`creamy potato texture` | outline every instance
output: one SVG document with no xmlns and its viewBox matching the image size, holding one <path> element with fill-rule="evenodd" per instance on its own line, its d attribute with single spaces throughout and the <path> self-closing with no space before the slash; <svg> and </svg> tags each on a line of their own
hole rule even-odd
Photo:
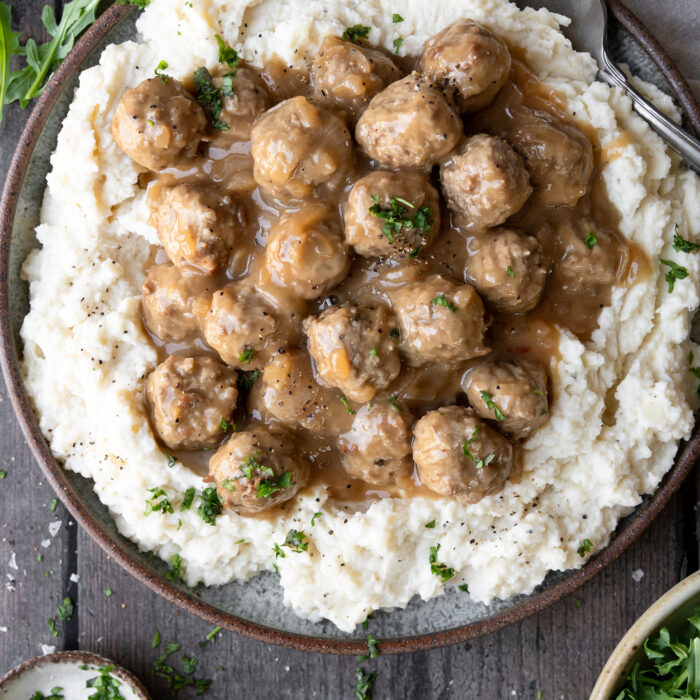
<svg viewBox="0 0 700 700">
<path fill-rule="evenodd" d="M 567 20 L 544 11 L 521 11 L 504 0 L 409 0 L 401 4 L 402 24 L 391 23 L 396 4 L 385 0 L 326 1 L 310 0 L 153 0 L 138 21 L 140 40 L 106 48 L 98 66 L 85 71 L 58 139 L 37 235 L 42 247 L 30 255 L 23 270 L 31 285 L 31 309 L 22 329 L 26 381 L 53 453 L 70 469 L 94 480 L 96 493 L 109 508 L 121 533 L 167 560 L 179 553 L 186 583 L 222 584 L 274 568 L 274 549 L 291 527 L 308 533 L 309 549 L 277 560 L 286 603 L 305 619 L 329 619 L 348 632 L 374 609 L 404 606 L 417 594 L 426 599 L 439 595 L 446 585 L 468 584 L 471 597 L 480 603 L 532 591 L 550 571 L 579 567 L 586 561 L 577 551 L 586 538 L 596 551 L 605 546 L 618 521 L 656 487 L 673 462 L 679 440 L 690 436 L 697 399 L 694 379 L 688 369 L 690 319 L 698 303 L 699 256 L 672 250 L 675 225 L 691 241 L 700 234 L 700 180 L 681 166 L 620 93 L 594 81 L 597 67 L 589 56 L 574 52 L 557 27 Z M 162 59 L 176 78 L 190 77 L 197 66 L 217 64 L 217 33 L 254 65 L 277 54 L 292 66 L 307 66 L 322 38 L 358 23 L 372 26 L 369 40 L 390 50 L 395 37 L 403 37 L 402 54 L 419 54 L 424 40 L 462 16 L 483 23 L 519 48 L 536 74 L 566 97 L 571 115 L 592 126 L 602 147 L 602 177 L 621 215 L 620 231 L 647 253 L 653 274 L 629 288 L 615 288 L 589 343 L 561 330 L 559 363 L 550 369 L 554 395 L 549 422 L 524 444 L 523 475 L 500 492 L 470 506 L 447 498 L 384 499 L 357 510 L 330 500 L 323 486 L 307 487 L 286 511 L 268 519 L 247 518 L 226 510 L 212 527 L 197 516 L 198 496 L 190 510 L 179 511 L 186 488 L 203 489 L 201 477 L 178 461 L 172 467 L 151 433 L 143 402 L 143 380 L 157 364 L 157 354 L 141 322 L 140 289 L 157 238 L 149 223 L 145 192 L 137 186 L 139 167 L 116 146 L 110 132 L 111 119 L 122 92 L 149 77 Z M 144 515 L 144 503 L 153 487 L 162 487 L 171 497 L 175 513 Z M 659 258 L 674 260 L 690 272 L 670 294 Z M 429 569 L 429 547 L 439 544 L 439 560 L 457 572 L 446 584 Z M 679 116 L 670 99 L 649 85 L 641 87 L 667 112 Z"/>
</svg>

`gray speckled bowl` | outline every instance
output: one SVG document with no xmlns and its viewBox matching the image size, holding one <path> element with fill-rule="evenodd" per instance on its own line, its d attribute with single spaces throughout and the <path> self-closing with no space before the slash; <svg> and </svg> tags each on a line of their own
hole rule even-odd
<svg viewBox="0 0 700 700">
<path fill-rule="evenodd" d="M 92 482 L 59 467 L 40 432 L 23 385 L 18 360 L 22 350 L 18 332 L 28 308 L 27 287 L 20 277 L 21 263 L 36 244 L 33 227 L 37 226 L 49 160 L 81 70 L 96 63 L 104 45 L 134 37 L 134 14 L 127 8 L 112 6 L 79 41 L 37 103 L 19 143 L 9 171 L 0 210 L 0 360 L 13 405 L 28 442 L 47 477 L 72 514 L 111 557 L 159 594 L 211 622 L 264 641 L 315 651 L 360 654 L 366 650 L 365 631 L 360 626 L 353 635 L 343 634 L 329 622 L 313 623 L 300 619 L 284 605 L 276 576 L 267 573 L 257 576 L 253 585 L 232 583 L 221 587 L 188 589 L 184 584 L 165 581 L 163 562 L 155 561 L 116 531 L 113 521 L 92 490 Z M 676 463 L 652 498 L 647 498 L 619 527 L 610 545 L 577 571 L 550 574 L 534 594 L 484 606 L 453 590 L 426 603 L 415 598 L 405 609 L 375 614 L 373 628 L 385 653 L 423 649 L 464 640 L 512 624 L 572 592 L 616 558 L 644 530 L 678 488 L 700 453 L 700 437 L 696 436 L 681 447 Z M 689 89 L 659 45 L 617 0 L 608 0 L 613 18 L 611 44 L 615 58 L 629 63 L 635 73 L 675 95 L 684 108 L 688 124 L 700 128 L 700 111 Z"/>
</svg>

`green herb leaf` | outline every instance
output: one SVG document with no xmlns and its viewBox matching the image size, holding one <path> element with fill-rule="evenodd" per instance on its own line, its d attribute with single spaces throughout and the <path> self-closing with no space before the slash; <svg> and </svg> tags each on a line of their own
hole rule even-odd
<svg viewBox="0 0 700 700">
<path fill-rule="evenodd" d="M 54 618 L 50 618 L 47 622 L 51 635 L 51 636 L 55 638 L 58 637 L 58 631 L 56 627 L 56 623 Z"/>
<path fill-rule="evenodd" d="M 160 77 L 164 84 L 167 84 L 170 78 L 164 71 L 168 70 L 169 65 L 165 60 L 161 60 L 155 69 L 154 74 L 158 77 Z"/>
<path fill-rule="evenodd" d="M 172 455 L 168 453 L 165 453 L 168 458 L 168 462 L 167 465 L 170 469 L 174 466 L 177 461 L 177 459 Z"/>
<path fill-rule="evenodd" d="M 0 480 L 5 479 L 7 475 L 7 471 L 3 470 L 0 470 Z"/>
<path fill-rule="evenodd" d="M 434 519 L 429 522 L 425 524 L 425 528 L 431 529 L 435 528 L 436 522 Z"/>
<path fill-rule="evenodd" d="M 116 0 L 116 4 L 121 6 L 130 5 L 134 6 L 141 10 L 145 9 L 146 7 L 150 5 L 150 0 Z"/>
<path fill-rule="evenodd" d="M 224 431 L 224 432 L 228 430 L 229 426 L 228 422 L 226 421 L 225 417 L 222 416 L 220 420 L 220 425 L 219 423 L 220 430 Z"/>
<path fill-rule="evenodd" d="M 63 621 L 68 621 L 71 619 L 74 608 L 73 603 L 70 597 L 65 597 L 63 603 L 58 605 L 57 613 L 60 620 Z"/>
<path fill-rule="evenodd" d="M 184 511 L 190 509 L 192 505 L 194 499 L 195 493 L 195 488 L 191 487 L 186 490 L 184 496 L 183 501 L 180 507 L 180 511 Z"/>
<path fill-rule="evenodd" d="M 340 401 L 343 405 L 348 413 L 351 415 L 355 415 L 356 412 L 349 404 L 347 397 L 344 394 L 340 396 Z"/>
<path fill-rule="evenodd" d="M 680 229 L 677 223 L 675 227 L 675 232 L 673 240 L 673 249 L 678 252 L 692 253 L 700 250 L 700 244 L 689 241 L 682 238 L 679 233 Z"/>
<path fill-rule="evenodd" d="M 392 44 L 393 44 L 394 53 L 398 54 L 401 47 L 404 41 L 404 39 L 400 37 L 398 37 L 393 40 Z"/>
<path fill-rule="evenodd" d="M 206 110 L 210 117 L 214 128 L 221 130 L 227 130 L 231 127 L 220 119 L 220 115 L 223 108 L 222 99 L 222 89 L 215 86 L 213 83 L 212 77 L 207 68 L 202 66 L 196 69 L 194 76 L 194 82 L 198 93 L 197 100 L 200 105 Z M 246 351 L 240 356 L 243 357 Z M 239 362 L 244 361 L 239 358 Z M 252 359 L 252 350 L 250 356 Z"/>
<path fill-rule="evenodd" d="M 447 300 L 444 292 L 437 297 L 431 300 L 431 303 L 448 308 L 453 313 L 457 311 L 458 307 L 451 302 Z"/>
<path fill-rule="evenodd" d="M 399 23 L 404 21 L 404 19 L 401 15 L 397 13 L 393 13 L 392 18 L 392 23 Z"/>
<path fill-rule="evenodd" d="M 204 522 L 211 525 L 215 525 L 217 516 L 221 514 L 223 507 L 223 503 L 217 492 L 215 487 L 208 487 L 202 491 L 200 496 L 201 502 L 197 510 L 197 514 L 201 517 Z"/>
<path fill-rule="evenodd" d="M 390 197 L 390 205 L 387 209 L 380 205 L 380 200 L 378 195 L 369 196 L 375 202 L 369 209 L 370 214 L 386 221 L 381 228 L 389 243 L 394 244 L 397 235 L 401 233 L 403 229 L 412 229 L 423 235 L 431 229 L 433 224 L 431 207 L 421 207 L 415 211 L 413 218 L 407 217 L 409 210 L 415 210 L 415 205 L 403 198 L 398 196 Z"/>
<path fill-rule="evenodd" d="M 367 39 L 371 28 L 369 26 L 365 26 L 361 24 L 357 24 L 350 27 L 346 28 L 342 35 L 342 40 L 357 43 L 358 38 Z"/>
<path fill-rule="evenodd" d="M 164 489 L 160 487 L 155 487 L 148 490 L 152 495 L 150 499 L 146 499 L 146 508 L 144 514 L 145 516 L 149 516 L 152 512 L 160 511 L 163 515 L 174 512 L 170 499 Z"/>
<path fill-rule="evenodd" d="M 3 2 L 0 2 L 0 123 L 2 122 L 3 108 L 8 83 L 11 75 L 10 68 L 10 63 L 12 56 L 20 53 L 19 42 L 19 34 L 11 31 L 12 9 Z"/>
<path fill-rule="evenodd" d="M 689 273 L 687 269 L 679 265 L 673 261 L 660 259 L 661 263 L 669 267 L 669 271 L 665 273 L 665 278 L 668 284 L 668 288 L 669 294 L 673 292 L 676 280 L 681 280 L 687 278 Z"/>
<path fill-rule="evenodd" d="M 587 248 L 591 249 L 597 244 L 598 240 L 593 230 L 591 228 L 585 237 L 584 242 Z"/>
<path fill-rule="evenodd" d="M 287 533 L 283 546 L 288 547 L 292 552 L 299 553 L 308 551 L 309 542 L 306 534 L 302 531 L 298 531 L 294 529 L 290 529 Z"/>
<path fill-rule="evenodd" d="M 239 389 L 245 391 L 249 391 L 255 382 L 258 378 L 260 374 L 258 369 L 252 371 L 242 372 L 239 375 L 237 384 Z"/>
<path fill-rule="evenodd" d="M 217 635 L 221 632 L 223 628 L 221 626 L 217 626 L 209 632 L 206 636 L 206 640 L 209 642 L 215 643 Z"/>
<path fill-rule="evenodd" d="M 292 487 L 292 476 L 290 472 L 285 472 L 275 479 L 263 479 L 258 485 L 256 491 L 256 497 L 261 498 L 270 498 L 273 494 L 286 488 Z"/>
<path fill-rule="evenodd" d="M 495 416 L 498 421 L 504 421 L 506 417 L 505 415 L 493 400 L 493 395 L 486 391 L 480 391 L 481 398 L 486 405 L 489 410 L 493 410 Z"/>
<path fill-rule="evenodd" d="M 96 692 L 88 696 L 88 700 L 117 700 L 123 697 L 118 689 L 122 683 L 111 675 L 111 671 L 115 669 L 114 665 L 107 666 L 103 666 L 98 669 L 100 675 L 86 681 L 86 687 L 95 689 Z"/>
<path fill-rule="evenodd" d="M 459 590 L 465 592 L 465 593 L 469 593 L 469 589 L 468 584 L 462 584 L 458 586 L 458 588 Z"/>
<path fill-rule="evenodd" d="M 514 272 L 511 266 L 507 266 L 506 271 L 507 275 L 511 278 L 515 277 L 514 276 Z"/>
<path fill-rule="evenodd" d="M 113 594 L 113 590 L 110 588 L 104 590 L 105 597 L 111 597 Z"/>
<path fill-rule="evenodd" d="M 219 62 L 224 63 L 235 72 L 239 63 L 239 57 L 235 49 L 227 45 L 223 39 L 217 34 L 215 38 L 219 46 Z"/>
<path fill-rule="evenodd" d="M 244 363 L 250 364 L 252 360 L 254 354 L 253 350 L 249 348 L 245 348 L 240 355 L 238 359 L 238 363 Z"/>
<path fill-rule="evenodd" d="M 371 658 L 376 658 L 379 654 L 378 643 L 376 638 L 371 634 L 367 635 L 368 648 L 368 652 L 366 655 L 362 655 L 358 656 L 358 661 L 361 663 Z"/>
<path fill-rule="evenodd" d="M 398 412 L 402 412 L 404 410 L 398 402 L 398 396 L 396 395 L 391 395 L 393 396 L 389 397 L 389 402 L 392 408 L 393 409 Z"/>
<path fill-rule="evenodd" d="M 586 554 L 590 552 L 593 546 L 592 542 L 588 539 L 584 539 L 581 545 L 577 550 L 578 555 L 583 558 Z"/>
<path fill-rule="evenodd" d="M 355 678 L 356 680 L 355 696 L 357 700 L 370 700 L 372 687 L 376 677 L 376 672 L 365 673 L 365 672 L 359 665 L 356 670 Z"/>
<path fill-rule="evenodd" d="M 372 347 L 369 352 L 370 356 L 378 356 L 378 352 L 376 347 Z"/>
<path fill-rule="evenodd" d="M 311 521 L 311 525 L 312 527 L 315 526 L 315 521 L 322 516 L 322 512 L 317 512 L 313 514 Z"/>
<path fill-rule="evenodd" d="M 454 569 L 443 563 L 439 563 L 437 560 L 437 555 L 441 546 L 439 543 L 438 545 L 430 547 L 430 551 L 429 560 L 431 572 L 433 574 L 440 577 L 443 582 L 447 581 L 453 577 L 455 573 Z"/>
<path fill-rule="evenodd" d="M 55 512 L 57 508 L 58 503 L 57 499 L 53 498 L 49 506 L 50 512 Z"/>
<path fill-rule="evenodd" d="M 171 582 L 181 578 L 181 570 L 182 562 L 181 558 L 179 554 L 176 554 L 171 557 L 170 562 L 172 568 L 168 570 L 165 574 L 165 579 Z"/>
</svg>

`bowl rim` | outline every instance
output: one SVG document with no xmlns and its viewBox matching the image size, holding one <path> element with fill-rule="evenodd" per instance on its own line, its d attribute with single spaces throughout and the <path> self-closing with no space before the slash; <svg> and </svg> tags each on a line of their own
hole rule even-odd
<svg viewBox="0 0 700 700">
<path fill-rule="evenodd" d="M 44 126 L 63 89 L 62 85 L 73 77 L 85 58 L 114 26 L 137 9 L 111 5 L 79 40 L 60 66 L 33 108 L 13 155 L 0 201 L 0 364 L 12 405 L 24 435 L 45 476 L 71 514 L 108 555 L 132 575 L 167 600 L 211 623 L 257 640 L 306 651 L 353 655 L 366 652 L 366 642 L 359 639 L 327 638 L 280 630 L 239 617 L 202 601 L 195 595 L 184 591 L 155 573 L 135 554 L 123 547 L 118 536 L 108 531 L 82 501 L 51 453 L 39 427 L 23 382 L 18 355 L 10 325 L 8 282 L 11 235 L 19 195 L 33 150 Z M 484 619 L 433 633 L 381 639 L 382 653 L 398 653 L 429 649 L 460 642 L 495 631 L 525 619 L 573 592 L 612 562 L 645 530 L 679 488 L 700 455 L 700 436 L 697 422 L 691 440 L 679 445 L 675 463 L 648 502 L 642 505 L 633 519 L 620 530 L 616 530 L 608 546 L 579 569 L 570 571 L 562 580 L 516 605 Z M 610 11 L 647 51 L 668 80 L 693 127 L 700 133 L 700 106 L 689 87 L 664 50 L 637 18 L 617 0 L 607 0 Z"/>
<path fill-rule="evenodd" d="M 4 695 L 7 686 L 29 671 L 37 667 L 52 663 L 61 663 L 88 664 L 100 666 L 115 666 L 111 673 L 128 686 L 136 693 L 138 700 L 151 700 L 151 696 L 138 678 L 127 669 L 108 658 L 94 652 L 79 650 L 65 650 L 57 652 L 36 656 L 23 662 L 9 671 L 0 678 L 0 696 Z"/>
<path fill-rule="evenodd" d="M 609 700 L 621 681 L 623 676 L 628 673 L 630 664 L 640 651 L 645 640 L 664 626 L 674 614 L 695 598 L 700 598 L 700 571 L 696 571 L 678 583 L 649 606 L 626 632 L 608 659 L 591 693 L 589 700 Z"/>
</svg>

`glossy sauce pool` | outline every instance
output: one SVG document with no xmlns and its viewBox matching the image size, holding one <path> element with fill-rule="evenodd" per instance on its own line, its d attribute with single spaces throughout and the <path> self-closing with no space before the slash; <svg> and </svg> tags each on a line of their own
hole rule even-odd
<svg viewBox="0 0 700 700">
<path fill-rule="evenodd" d="M 465 270 L 473 233 L 460 228 L 443 204 L 441 233 L 434 243 L 415 258 L 392 261 L 355 257 L 349 275 L 328 296 L 308 302 L 298 300 L 288 290 L 275 285 L 265 267 L 264 248 L 271 226 L 290 208 L 264 199 L 254 180 L 250 141 L 236 141 L 224 132 L 216 132 L 187 170 L 170 169 L 158 175 L 144 175 L 141 186 L 149 186 L 149 201 L 158 197 L 161 187 L 180 182 L 214 184 L 246 203 L 249 229 L 238 239 L 228 269 L 215 281 L 219 287 L 248 275 L 254 279 L 257 289 L 275 305 L 285 333 L 285 348 L 307 348 L 300 326 L 305 316 L 316 315 L 333 304 L 347 302 L 360 305 L 380 300 L 388 304 L 388 291 L 400 284 L 437 272 L 467 283 Z M 533 76 L 517 48 L 511 47 L 513 62 L 510 78 L 490 107 L 465 118 L 465 134 L 484 132 L 502 136 L 528 113 L 541 112 L 577 127 L 587 135 L 593 146 L 595 165 L 589 192 L 573 208 L 541 206 L 534 198 L 504 224 L 530 233 L 584 217 L 612 233 L 617 260 L 616 285 L 629 286 L 651 274 L 645 254 L 616 231 L 620 215 L 609 200 L 599 169 L 617 156 L 632 138 L 626 133 L 601 150 L 593 129 L 569 117 L 565 98 Z M 600 309 L 609 303 L 612 287 L 599 288 L 597 293 L 572 296 L 559 291 L 550 276 L 543 298 L 534 310 L 520 315 L 492 314 L 487 340 L 493 354 L 504 357 L 528 357 L 541 363 L 551 371 L 560 358 L 558 326 L 566 327 L 585 342 L 596 327 Z M 325 485 L 333 499 L 356 508 L 385 497 L 439 497 L 420 484 L 417 474 L 395 486 L 377 487 L 347 476 L 334 443 L 338 436 L 349 430 L 353 418 L 340 401 L 340 390 L 326 389 L 329 430 L 319 433 L 296 431 L 301 449 L 312 466 L 311 485 Z M 415 420 L 434 408 L 455 403 L 467 405 L 460 385 L 462 376 L 479 360 L 472 360 L 455 369 L 432 365 L 418 369 L 405 366 L 389 390 L 377 394 L 377 399 L 396 395 L 410 410 Z M 258 70 L 275 103 L 299 94 L 310 96 L 309 76 L 275 61 Z M 218 356 L 200 337 L 176 344 L 165 344 L 151 334 L 162 361 L 169 353 Z M 176 458 L 205 477 L 211 452 L 175 452 Z M 260 409 L 249 410 L 244 392 L 233 419 L 240 430 L 251 418 L 272 422 Z M 357 163 L 352 182 L 374 169 L 373 164 L 356 148 Z M 330 202 L 341 214 L 351 183 Z M 163 249 L 153 249 L 153 263 L 167 261 Z M 518 480 L 521 469 L 517 455 L 509 480 Z M 408 71 L 416 59 L 403 58 L 400 66 Z M 261 391 L 259 378 L 251 391 Z M 273 517 L 270 511 L 254 517 Z M 293 501 L 278 508 L 293 507 Z"/>
</svg>

